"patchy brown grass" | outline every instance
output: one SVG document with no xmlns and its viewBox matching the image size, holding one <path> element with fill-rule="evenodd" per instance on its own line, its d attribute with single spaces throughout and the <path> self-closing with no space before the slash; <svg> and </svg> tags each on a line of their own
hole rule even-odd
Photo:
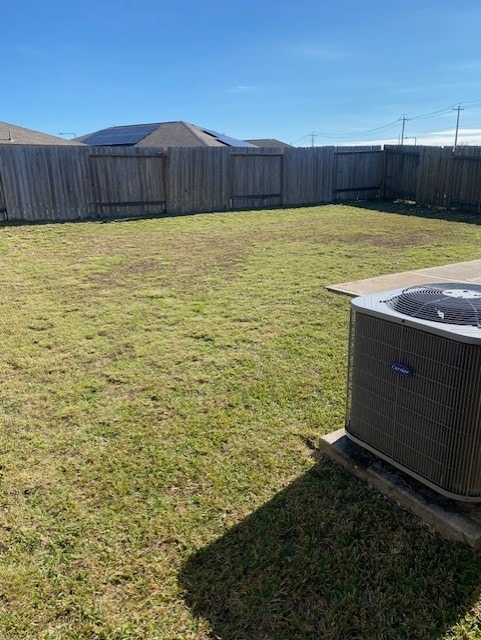
<svg viewBox="0 0 481 640">
<path fill-rule="evenodd" d="M 479 638 L 479 560 L 462 546 L 439 540 L 415 520 L 330 464 L 315 465 L 309 454 L 319 436 L 343 424 L 349 299 L 324 290 L 326 284 L 480 257 L 481 230 L 475 224 L 335 205 L 301 209 L 114 222 L 0 228 L 1 353 L 0 452 L 0 626 L 2 639 L 122 640 L 343 638 Z"/>
</svg>

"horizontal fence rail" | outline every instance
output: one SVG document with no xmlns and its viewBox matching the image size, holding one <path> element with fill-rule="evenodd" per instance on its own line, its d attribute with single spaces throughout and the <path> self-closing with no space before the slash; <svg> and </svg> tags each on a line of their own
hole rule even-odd
<svg viewBox="0 0 481 640">
<path fill-rule="evenodd" d="M 452 148 L 390 145 L 384 147 L 325 147 L 270 149 L 248 148 L 178 148 L 160 149 L 127 147 L 37 146 L 0 144 L 0 219 L 16 221 L 39 221 L 118 217 L 152 214 L 180 214 L 284 206 L 295 206 L 352 200 L 381 198 L 413 200 L 421 204 L 443 207 L 460 207 L 481 211 L 481 147 L 460 147 L 453 152 Z"/>
</svg>

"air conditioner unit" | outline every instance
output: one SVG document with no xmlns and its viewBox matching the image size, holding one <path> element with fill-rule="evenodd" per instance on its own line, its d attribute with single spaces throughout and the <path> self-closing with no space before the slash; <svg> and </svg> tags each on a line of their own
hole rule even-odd
<svg viewBox="0 0 481 640">
<path fill-rule="evenodd" d="M 452 282 L 428 284 L 356 298 L 351 302 L 351 315 L 346 432 L 351 440 L 445 496 L 458 500 L 481 502 L 481 285 Z"/>
</svg>

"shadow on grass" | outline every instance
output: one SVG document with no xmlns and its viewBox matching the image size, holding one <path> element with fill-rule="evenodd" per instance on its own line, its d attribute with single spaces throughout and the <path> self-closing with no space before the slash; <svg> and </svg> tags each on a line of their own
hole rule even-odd
<svg viewBox="0 0 481 640">
<path fill-rule="evenodd" d="M 7 219 L 0 220 L 0 227 L 39 226 L 54 224 L 89 223 L 93 222 L 103 224 L 116 223 L 165 218 L 176 218 L 218 214 L 239 214 L 249 211 L 291 210 L 336 205 L 336 204 L 401 215 L 421 217 L 431 219 L 439 219 L 481 225 L 481 215 L 475 212 L 456 210 L 446 210 L 434 207 L 430 207 L 402 201 L 384 201 L 375 199 L 373 200 L 321 202 L 296 205 L 273 205 L 265 207 L 238 209 L 223 211 L 215 211 L 176 213 L 159 212 L 155 213 L 141 212 L 124 216 L 118 214 L 106 215 L 93 215 L 80 218 L 35 220 Z"/>
<path fill-rule="evenodd" d="M 131 214 L 124 216 L 117 214 L 98 216 L 93 215 L 80 218 L 62 219 L 29 220 L 15 219 L 0 220 L 0 228 L 7 227 L 40 226 L 52 225 L 94 223 L 103 224 L 122 223 L 165 218 L 177 218 L 203 215 L 203 212 L 173 213 L 160 212 L 158 213 L 147 213 Z M 210 213 L 220 213 L 218 212 L 207 212 Z M 236 211 L 230 213 L 238 213 Z"/>
<path fill-rule="evenodd" d="M 477 599 L 481 578 L 481 559 L 464 546 L 437 538 L 410 516 L 351 477 L 329 461 L 321 459 L 320 463 L 219 539 L 190 557 L 184 564 L 180 578 L 186 602 L 196 616 L 201 616 L 210 623 L 213 638 L 224 640 L 293 640 L 399 639 L 422 640 L 439 638 L 466 613 Z"/>
<path fill-rule="evenodd" d="M 481 225 L 481 215 L 477 212 L 457 210 L 447 210 L 434 207 L 430 207 L 407 202 L 392 201 L 366 200 L 367 201 L 348 202 L 344 204 L 358 208 L 406 216 L 414 216 L 429 219 L 434 219 L 445 220 L 453 222 L 459 222 L 477 225 Z"/>
<path fill-rule="evenodd" d="M 136 214 L 132 213 L 124 216 L 117 214 L 95 215 L 85 216 L 80 218 L 58 219 L 29 220 L 21 219 L 0 219 L 0 228 L 5 227 L 40 226 L 55 224 L 73 224 L 91 223 L 106 224 L 132 222 L 155 219 L 195 217 L 209 215 L 241 214 L 251 211 L 257 212 L 279 210 L 303 209 L 308 207 L 321 206 L 328 203 L 320 203 L 318 204 L 293 206 L 289 205 L 271 205 L 267 207 L 254 207 L 225 210 L 200 211 L 175 213 L 171 212 L 160 212 L 154 213 L 140 212 Z"/>
</svg>

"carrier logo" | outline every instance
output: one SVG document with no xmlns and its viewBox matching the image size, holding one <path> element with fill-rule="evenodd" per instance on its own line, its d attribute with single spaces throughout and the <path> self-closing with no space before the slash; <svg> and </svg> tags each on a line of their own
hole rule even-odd
<svg viewBox="0 0 481 640">
<path fill-rule="evenodd" d="M 390 364 L 390 366 L 391 370 L 400 375 L 405 376 L 412 376 L 414 373 L 413 369 L 406 365 L 400 363 L 394 362 Z"/>
</svg>

